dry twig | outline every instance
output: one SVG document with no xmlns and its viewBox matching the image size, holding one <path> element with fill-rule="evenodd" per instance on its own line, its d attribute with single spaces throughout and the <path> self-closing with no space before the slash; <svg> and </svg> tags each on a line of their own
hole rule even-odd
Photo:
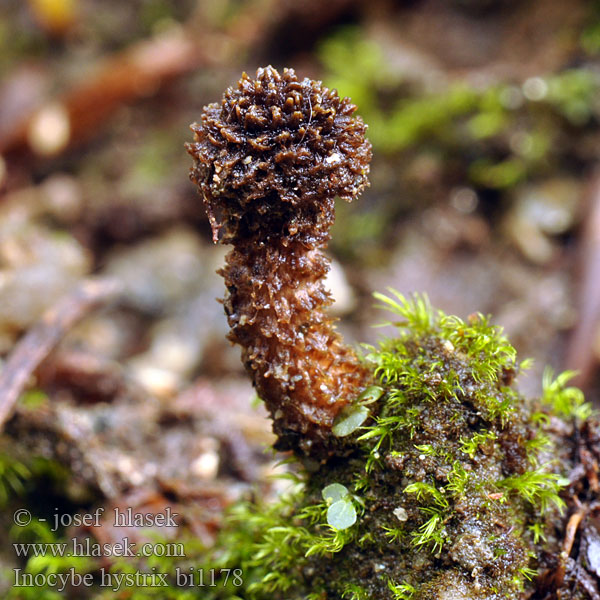
<svg viewBox="0 0 600 600">
<path fill-rule="evenodd" d="M 17 344 L 8 359 L 0 375 L 0 430 L 10 416 L 31 375 L 65 334 L 75 323 L 100 304 L 108 301 L 118 294 L 122 287 L 113 279 L 88 279 L 55 306 L 47 310 L 38 323 L 31 328 Z"/>
<path fill-rule="evenodd" d="M 572 334 L 567 352 L 567 368 L 578 370 L 578 375 L 573 382 L 584 390 L 589 386 L 598 360 L 594 352 L 594 342 L 600 323 L 600 174 L 592 180 L 589 199 L 589 210 L 584 228 L 581 252 L 581 279 L 578 296 L 580 300 L 578 324 Z"/>
</svg>

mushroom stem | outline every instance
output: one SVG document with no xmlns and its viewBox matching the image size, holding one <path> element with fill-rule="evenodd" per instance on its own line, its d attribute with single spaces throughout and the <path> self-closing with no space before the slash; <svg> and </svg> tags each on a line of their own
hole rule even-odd
<svg viewBox="0 0 600 600">
<path fill-rule="evenodd" d="M 361 119 L 351 116 L 355 109 L 349 100 L 307 78 L 300 82 L 292 70 L 284 70 L 281 76 L 273 67 L 258 70 L 255 80 L 244 74 L 237 87 L 226 90 L 222 103 L 206 106 L 200 124 L 192 125 L 196 140 L 186 147 L 196 161 L 190 176 L 202 192 L 215 239 L 221 231 L 221 241 L 234 245 L 221 272 L 228 290 L 224 303 L 231 331 L 229 338 L 242 346 L 242 359 L 273 419 L 278 447 L 319 458 L 329 455 L 336 443 L 331 431 L 335 417 L 367 387 L 372 375 L 340 337 L 325 310 L 332 301 L 322 282 L 330 266 L 321 251 L 326 246 L 334 219 L 334 198 L 338 196 L 351 201 L 366 185 L 371 148 Z"/>
</svg>

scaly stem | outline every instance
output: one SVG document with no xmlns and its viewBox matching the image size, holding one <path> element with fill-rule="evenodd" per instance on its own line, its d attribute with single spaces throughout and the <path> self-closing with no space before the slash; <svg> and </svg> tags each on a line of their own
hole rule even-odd
<svg viewBox="0 0 600 600">
<path fill-rule="evenodd" d="M 365 125 L 353 115 L 355 107 L 332 91 L 309 79 L 299 81 L 292 70 L 285 70 L 282 75 L 270 67 L 258 71 L 255 81 L 244 75 L 236 88 L 228 88 L 221 105 L 213 104 L 206 107 L 200 124 L 192 125 L 196 141 L 187 147 L 196 161 L 190 176 L 203 194 L 215 241 L 221 229 L 223 242 L 234 245 L 222 272 L 228 292 L 224 302 L 231 331 L 229 338 L 242 346 L 243 361 L 272 416 L 279 447 L 320 458 L 330 453 L 335 444 L 330 428 L 342 407 L 355 399 L 370 381 L 370 372 L 359 361 L 353 351 L 344 344 L 324 309 L 332 302 L 322 283 L 329 266 L 321 251 L 326 246 L 334 216 L 335 195 L 351 201 L 367 183 L 370 144 L 364 138 Z"/>
</svg>

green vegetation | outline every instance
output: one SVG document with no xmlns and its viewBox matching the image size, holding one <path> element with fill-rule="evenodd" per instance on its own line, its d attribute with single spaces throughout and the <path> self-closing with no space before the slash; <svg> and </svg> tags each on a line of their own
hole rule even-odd
<svg viewBox="0 0 600 600">
<path fill-rule="evenodd" d="M 442 182 L 450 188 L 459 181 L 482 197 L 507 204 L 520 184 L 566 175 L 573 158 L 589 160 L 582 148 L 565 142 L 573 136 L 588 136 L 597 130 L 600 113 L 600 75 L 594 63 L 581 62 L 578 67 L 532 77 L 522 81 L 493 79 L 476 83 L 435 74 L 427 80 L 419 69 L 407 72 L 392 68 L 382 46 L 358 28 L 347 27 L 338 30 L 321 44 L 319 54 L 323 66 L 325 83 L 352 98 L 365 122 L 369 124 L 368 136 L 378 157 L 373 170 L 375 179 L 380 168 L 384 180 L 388 162 L 396 172 L 393 190 L 379 189 L 379 198 L 369 199 L 378 205 L 352 205 L 340 207 L 333 242 L 334 250 L 346 259 L 369 264 L 378 264 L 386 257 L 381 242 L 392 238 L 395 226 L 411 208 L 425 206 L 439 199 L 432 192 L 431 185 Z M 584 32 L 582 44 L 595 52 L 600 47 L 597 17 Z"/>
<path fill-rule="evenodd" d="M 16 495 L 21 495 L 24 491 L 24 481 L 29 477 L 30 473 L 29 469 L 25 465 L 6 454 L 2 453 L 0 456 L 0 507 L 4 508 L 7 504 L 10 497 Z"/>
<path fill-rule="evenodd" d="M 553 413 L 565 419 L 574 418 L 584 421 L 591 415 L 592 411 L 591 404 L 585 402 L 583 394 L 581 390 L 572 386 L 568 387 L 566 385 L 571 378 L 576 374 L 572 371 L 566 371 L 560 374 L 554 379 L 553 372 L 550 368 L 546 368 L 543 378 L 543 394 L 542 399 L 543 403 L 551 407 Z"/>
<path fill-rule="evenodd" d="M 578 390 L 566 386 L 570 372 L 554 377 L 549 370 L 544 377 L 543 411 L 532 412 L 511 385 L 520 369 L 514 350 L 498 328 L 482 315 L 472 315 L 467 322 L 432 308 L 424 295 L 407 298 L 391 290 L 390 295 L 375 294 L 378 301 L 391 314 L 396 333 L 376 346 L 366 346 L 366 359 L 372 366 L 376 382 L 349 406 L 336 425 L 344 452 L 322 465 L 292 463 L 286 476 L 291 482 L 289 492 L 274 503 L 246 502 L 233 506 L 216 546 L 209 550 L 192 540 L 185 541 L 186 558 L 151 557 L 140 564 L 122 560 L 112 565 L 112 573 L 126 573 L 141 569 L 170 573 L 193 566 L 222 575 L 215 587 L 182 587 L 170 576 L 168 588 L 127 588 L 133 600 L 149 598 L 226 600 L 245 599 L 315 600 L 346 599 L 434 600 L 443 591 L 452 590 L 458 598 L 496 600 L 513 597 L 535 579 L 538 551 L 545 542 L 545 523 L 565 507 L 560 492 L 565 483 L 556 465 L 543 460 L 554 442 L 544 428 L 551 414 L 566 418 L 585 419 L 591 412 Z M 60 572 L 74 564 L 49 556 L 24 564 L 27 572 Z M 90 561 L 74 565 L 79 573 L 97 572 L 99 565 Z M 17 479 L 8 475 L 11 489 L 19 489 L 18 481 L 28 473 L 19 466 Z M 55 533 L 35 531 L 35 540 L 58 540 Z M 57 598 L 53 589 L 37 589 L 38 597 Z M 93 587 L 90 598 L 105 598 L 108 591 Z M 27 593 L 17 589 L 10 598 L 28 598 Z M 235 569 L 244 574 L 234 582 L 229 574 Z M 16 472 L 14 467 L 3 467 L 3 473 Z M 26 527 L 20 537 L 29 535 Z"/>
<path fill-rule="evenodd" d="M 561 125 L 584 126 L 599 112 L 597 97 L 600 87 L 600 77 L 594 68 L 588 67 L 566 70 L 556 74 L 529 79 L 520 86 L 513 83 L 492 83 L 478 88 L 465 83 L 441 82 L 434 91 L 424 91 L 401 75 L 390 71 L 380 46 L 365 37 L 359 29 L 344 28 L 322 43 L 319 55 L 326 71 L 325 82 L 353 99 L 369 126 L 369 137 L 378 152 L 395 153 L 416 147 L 443 152 L 455 152 L 475 147 L 478 151 L 467 153 L 477 157 L 467 170 L 473 183 L 487 187 L 500 188 L 510 187 L 520 180 L 548 167 L 552 146 Z M 400 99 L 390 105 L 385 101 L 392 93 Z"/>
<path fill-rule="evenodd" d="M 239 596 L 243 598 L 319 599 L 336 598 L 378 598 L 427 600 L 439 597 L 442 590 L 455 590 L 456 597 L 472 599 L 512 598 L 535 577 L 537 546 L 544 543 L 544 520 L 565 507 L 560 492 L 565 483 L 555 465 L 543 462 L 540 451 L 553 443 L 543 429 L 545 419 L 533 416 L 511 385 L 520 368 L 513 349 L 498 328 L 482 315 L 474 315 L 466 322 L 432 309 L 426 297 L 405 298 L 392 291 L 390 296 L 376 295 L 381 305 L 391 311 L 397 334 L 375 347 L 367 347 L 367 357 L 379 381 L 347 411 L 368 408 L 370 419 L 343 436 L 347 444 L 345 457 L 332 459 L 317 470 L 303 471 L 293 492 L 274 506 L 246 505 L 237 507 L 221 541 L 220 565 L 242 565 L 252 582 Z M 564 393 L 564 377 L 552 389 L 553 398 Z M 557 405 L 545 400 L 550 412 Z"/>
</svg>

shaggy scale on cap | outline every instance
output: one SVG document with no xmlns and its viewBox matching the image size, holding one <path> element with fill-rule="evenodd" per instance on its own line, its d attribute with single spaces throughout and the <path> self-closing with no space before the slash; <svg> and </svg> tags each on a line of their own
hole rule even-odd
<svg viewBox="0 0 600 600">
<path fill-rule="evenodd" d="M 318 232 L 325 236 L 333 221 L 332 201 L 336 195 L 348 202 L 358 195 L 367 184 L 371 146 L 365 138 L 365 126 L 361 119 L 352 116 L 356 108 L 347 98 L 340 99 L 337 92 L 307 78 L 300 81 L 292 69 L 284 69 L 282 76 L 272 66 L 257 70 L 256 80 L 244 73 L 237 86 L 226 90 L 221 104 L 214 103 L 206 106 L 200 123 L 192 125 L 196 141 L 187 147 L 196 162 L 190 177 L 199 186 L 204 197 L 215 239 L 220 227 L 224 226 L 226 238 L 238 235 L 261 238 L 267 235 L 292 235 L 313 238 Z M 323 222 L 316 223 L 317 215 Z M 312 231 L 317 224 L 319 231 Z"/>
<path fill-rule="evenodd" d="M 372 376 L 334 329 L 332 319 L 323 311 L 332 301 L 322 282 L 330 266 L 319 250 L 325 246 L 334 220 L 334 198 L 338 196 L 350 202 L 366 185 L 372 146 L 364 137 L 366 127 L 347 98 L 340 99 L 336 91 L 322 87 L 321 83 L 306 79 L 299 81 L 292 69 L 285 69 L 281 75 L 272 67 L 259 69 L 254 80 L 244 73 L 237 86 L 226 90 L 221 104 L 209 104 L 204 110 L 200 123 L 192 125 L 196 140 L 186 147 L 195 160 L 189 177 L 197 184 L 205 202 L 215 241 L 222 229 L 221 242 L 233 244 L 222 272 L 228 291 L 224 304 L 231 330 L 229 338 L 242 346 L 242 359 L 273 418 L 278 447 L 319 458 L 327 456 L 339 441 L 330 433 L 336 414 L 366 388 Z"/>
</svg>

